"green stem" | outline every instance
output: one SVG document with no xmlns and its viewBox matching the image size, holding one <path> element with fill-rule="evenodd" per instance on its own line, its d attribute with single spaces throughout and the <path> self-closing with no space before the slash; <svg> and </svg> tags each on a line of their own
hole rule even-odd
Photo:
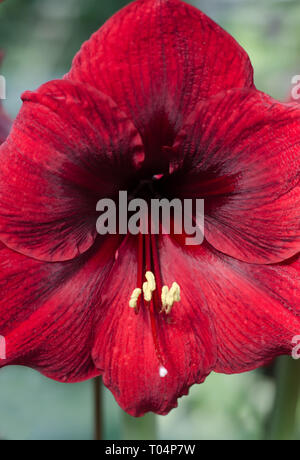
<svg viewBox="0 0 300 460">
<path fill-rule="evenodd" d="M 102 440 L 103 436 L 102 403 L 102 384 L 101 377 L 96 377 L 98 378 L 93 379 L 94 399 L 94 440 L 98 441 Z"/>
<path fill-rule="evenodd" d="M 284 356 L 279 358 L 278 357 L 276 371 L 276 391 L 273 409 L 271 417 L 270 426 L 268 431 L 267 438 L 271 440 L 290 440 L 295 439 L 296 433 L 295 427 L 297 407 L 300 385 L 300 362 L 292 359 L 291 357 Z"/>
<path fill-rule="evenodd" d="M 122 429 L 122 436 L 123 440 L 156 440 L 157 436 L 156 417 L 154 414 L 146 414 L 145 416 L 138 418 L 133 417 L 123 412 Z"/>
</svg>

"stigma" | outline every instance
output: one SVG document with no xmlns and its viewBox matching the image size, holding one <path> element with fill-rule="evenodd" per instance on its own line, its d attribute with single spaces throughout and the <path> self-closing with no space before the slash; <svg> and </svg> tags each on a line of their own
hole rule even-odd
<svg viewBox="0 0 300 460">
<path fill-rule="evenodd" d="M 162 378 L 166 377 L 168 375 L 168 371 L 165 367 L 161 365 L 159 368 L 159 376 Z"/>
</svg>

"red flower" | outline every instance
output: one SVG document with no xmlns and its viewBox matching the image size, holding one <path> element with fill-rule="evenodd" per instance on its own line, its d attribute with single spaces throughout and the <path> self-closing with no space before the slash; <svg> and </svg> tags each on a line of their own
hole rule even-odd
<svg viewBox="0 0 300 460">
<path fill-rule="evenodd" d="M 12 123 L 10 119 L 5 112 L 3 108 L 0 99 L 0 145 L 3 143 L 8 135 Z M 3 54 L 0 49 L 0 67 L 3 59 Z"/>
<path fill-rule="evenodd" d="M 202 382 L 211 371 L 230 373 L 248 371 L 269 362 L 274 356 L 291 352 L 293 336 L 300 333 L 299 308 L 299 171 L 300 111 L 298 107 L 279 103 L 254 89 L 250 60 L 235 41 L 201 12 L 177 0 L 141 0 L 133 3 L 113 17 L 84 45 L 65 80 L 46 83 L 37 91 L 23 94 L 24 104 L 8 139 L 1 148 L 0 213 L 1 256 L 0 260 L 1 308 L 0 334 L 6 338 L 7 359 L 2 365 L 17 364 L 31 366 L 51 378 L 65 382 L 75 382 L 101 374 L 121 406 L 132 415 L 141 415 L 149 410 L 165 415 L 192 384 Z M 153 190 L 161 196 L 184 198 L 198 197 L 206 199 L 206 239 L 202 246 L 186 247 L 178 236 L 99 236 L 96 232 L 96 202 L 103 197 L 115 197 L 119 190 L 142 190 L 143 195 L 150 199 Z M 147 270 L 155 276 L 157 290 L 150 292 L 154 280 L 149 276 L 149 302 L 131 295 L 137 287 L 141 289 Z M 163 285 L 171 286 L 174 282 L 181 287 L 180 298 L 176 287 L 163 313 L 160 295 Z M 154 175 L 162 180 L 151 180 Z"/>
</svg>

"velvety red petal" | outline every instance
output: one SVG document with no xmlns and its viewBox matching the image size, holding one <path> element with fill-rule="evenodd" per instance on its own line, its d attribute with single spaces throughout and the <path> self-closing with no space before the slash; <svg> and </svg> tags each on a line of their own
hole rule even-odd
<svg viewBox="0 0 300 460">
<path fill-rule="evenodd" d="M 223 276 L 223 287 L 219 297 L 219 301 L 215 303 L 214 308 L 216 334 L 218 342 L 218 361 L 214 371 L 224 373 L 236 373 L 251 370 L 268 363 L 273 357 L 284 354 L 292 356 L 292 350 L 295 346 L 294 337 L 299 336 L 300 330 L 300 254 L 283 263 L 271 265 L 263 265 L 247 264 L 225 257 L 217 272 L 220 284 Z"/>
<path fill-rule="evenodd" d="M 218 358 L 214 371 L 228 373 L 234 373 L 248 371 L 264 365 L 277 356 L 283 354 L 291 354 L 293 347 L 293 337 L 300 334 L 300 260 L 299 255 L 281 264 L 268 265 L 248 264 L 229 257 L 215 250 L 206 244 L 189 248 L 180 246 L 166 238 L 160 252 L 160 258 L 162 267 L 166 266 L 181 287 L 182 296 L 188 295 L 198 300 L 193 306 L 194 310 L 202 312 L 209 316 L 212 322 L 214 333 L 213 337 L 216 345 Z M 179 303 L 173 307 L 174 311 L 183 307 Z"/>
<path fill-rule="evenodd" d="M 136 249 L 134 242 L 129 240 L 120 252 L 118 259 L 102 296 L 103 308 L 106 314 L 98 325 L 93 355 L 96 366 L 102 371 L 104 384 L 112 391 L 117 401 L 123 409 L 133 416 L 140 416 L 149 411 L 161 414 L 166 414 L 177 405 L 177 399 L 188 392 L 189 387 L 193 384 L 203 382 L 216 362 L 216 351 L 212 338 L 213 333 L 210 318 L 205 308 L 201 309 L 197 307 L 201 302 L 202 292 L 194 289 L 191 281 L 190 274 L 186 274 L 186 280 L 190 280 L 182 294 L 182 302 L 175 307 L 170 318 L 156 312 L 156 325 L 160 353 L 163 358 L 163 364 L 169 373 L 163 378 L 159 375 L 160 363 L 154 343 L 148 307 L 142 306 L 137 316 L 129 306 L 129 299 L 136 285 L 137 274 Z M 174 281 L 172 259 L 168 259 L 163 266 L 164 281 L 170 284 Z"/>
<path fill-rule="evenodd" d="M 0 150 L 0 238 L 7 246 L 24 254 L 46 261 L 59 261 L 68 260 L 81 254 L 90 248 L 96 237 L 96 205 L 99 199 L 108 197 L 123 187 L 127 188 L 132 176 L 139 167 L 144 155 L 142 143 L 139 134 L 127 118 L 107 96 L 86 85 L 59 80 L 45 84 L 36 92 L 26 92 L 23 96 L 24 103 L 9 137 Z"/>
<path fill-rule="evenodd" d="M 132 3 L 112 17 L 108 22 L 85 43 L 74 61 L 70 73 L 65 77 L 88 83 L 111 97 L 131 118 L 141 134 L 151 160 L 161 160 L 161 146 L 172 145 L 176 133 L 189 113 L 194 110 L 198 102 L 229 88 L 253 87 L 253 73 L 251 64 L 247 55 L 234 39 L 199 10 L 178 0 L 139 0 Z"/>
<path fill-rule="evenodd" d="M 34 368 L 50 378 L 63 382 L 73 382 L 87 379 L 99 374 L 91 357 L 94 338 L 94 327 L 98 319 L 102 284 L 109 272 L 114 260 L 114 253 L 119 244 L 117 239 L 110 238 L 94 252 L 90 251 L 73 261 L 50 263 L 35 260 L 15 252 L 1 245 L 0 254 L 0 285 L 1 289 L 0 308 L 0 335 L 6 339 L 6 360 L 0 360 L 0 367 L 11 365 L 24 365 Z"/>
<path fill-rule="evenodd" d="M 173 150 L 173 165 L 174 175 L 169 186 L 169 192 L 181 196 L 205 199 L 205 235 L 210 244 L 219 250 L 236 258 L 253 263 L 274 263 L 290 257 L 300 250 L 300 188 L 299 184 L 300 164 L 300 108 L 296 105 L 280 104 L 260 92 L 243 90 L 233 90 L 219 95 L 205 103 L 199 105 L 178 137 Z"/>
</svg>

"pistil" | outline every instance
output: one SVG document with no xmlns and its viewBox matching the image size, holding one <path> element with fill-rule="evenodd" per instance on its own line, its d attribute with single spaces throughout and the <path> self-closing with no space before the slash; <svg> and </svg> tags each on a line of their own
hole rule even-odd
<svg viewBox="0 0 300 460">
<path fill-rule="evenodd" d="M 173 306 L 175 302 L 180 302 L 180 287 L 175 281 L 170 288 L 163 284 L 161 274 L 156 236 L 151 234 L 143 235 L 139 233 L 138 242 L 138 257 L 137 286 L 132 293 L 129 302 L 129 307 L 135 310 L 138 315 L 141 306 L 146 305 L 149 312 L 153 341 L 155 350 L 159 365 L 159 374 L 162 379 L 168 374 L 165 364 L 165 360 L 160 347 L 158 335 L 157 324 L 158 314 L 163 313 L 167 315 L 171 313 Z"/>
</svg>

